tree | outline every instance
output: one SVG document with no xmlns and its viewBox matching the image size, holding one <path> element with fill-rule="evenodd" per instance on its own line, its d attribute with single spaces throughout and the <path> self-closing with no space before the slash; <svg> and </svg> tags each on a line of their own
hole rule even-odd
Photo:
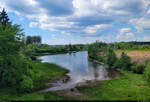
<svg viewBox="0 0 150 102">
<path fill-rule="evenodd" d="M 40 36 L 27 36 L 26 38 L 26 42 L 27 46 L 29 44 L 40 44 L 42 39 L 41 38 Z"/>
<path fill-rule="evenodd" d="M 7 86 L 11 86 L 18 85 L 23 79 L 22 75 L 28 75 L 27 71 L 31 68 L 28 58 L 21 53 L 21 51 L 24 46 L 23 37 L 24 39 L 24 34 L 22 33 L 22 29 L 20 29 L 20 25 L 14 25 L 10 22 L 9 21 L 7 14 L 7 13 L 3 12 L 6 10 L 3 10 L 0 15 L 1 19 L 2 19 L 0 25 L 0 85 Z M 4 18 L 5 17 L 7 18 Z"/>
<path fill-rule="evenodd" d="M 73 47 L 70 43 L 69 45 L 68 48 L 69 46 L 69 51 L 73 51 Z"/>
<path fill-rule="evenodd" d="M 106 57 L 106 62 L 105 63 L 110 67 L 114 66 L 115 63 L 117 59 L 116 56 L 115 52 L 111 49 L 109 47 Z"/>
<path fill-rule="evenodd" d="M 95 43 L 91 44 L 88 48 L 88 56 L 93 59 L 97 60 L 98 59 L 99 45 L 97 41 Z"/>
<path fill-rule="evenodd" d="M 126 70 L 131 70 L 131 64 L 132 66 L 131 61 L 131 60 L 129 56 L 127 56 L 123 51 L 121 55 L 121 56 L 118 62 L 120 68 Z"/>
<path fill-rule="evenodd" d="M 0 16 L 0 23 L 2 24 L 3 28 L 4 31 L 6 26 L 9 22 L 8 23 L 9 19 L 5 10 L 6 9 L 3 9 Z"/>
</svg>

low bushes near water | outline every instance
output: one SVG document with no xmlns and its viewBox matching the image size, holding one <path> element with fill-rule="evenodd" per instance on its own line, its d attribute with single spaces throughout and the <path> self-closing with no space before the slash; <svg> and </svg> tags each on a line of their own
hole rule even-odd
<svg viewBox="0 0 150 102">
<path fill-rule="evenodd" d="M 19 92 L 31 92 L 31 90 L 32 90 L 34 86 L 33 85 L 33 80 L 29 77 L 24 75 L 23 77 L 23 81 L 20 83 L 19 88 Z"/>
<path fill-rule="evenodd" d="M 108 49 L 108 51 L 106 55 L 105 61 L 105 65 L 106 64 L 110 67 L 114 66 L 115 62 L 116 62 L 117 58 L 114 51 L 112 50 L 114 49 Z"/>
</svg>

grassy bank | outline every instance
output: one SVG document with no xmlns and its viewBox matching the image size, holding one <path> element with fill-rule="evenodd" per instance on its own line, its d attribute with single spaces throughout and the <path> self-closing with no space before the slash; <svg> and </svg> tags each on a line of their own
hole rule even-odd
<svg viewBox="0 0 150 102">
<path fill-rule="evenodd" d="M 57 94 L 52 92 L 40 93 L 36 93 L 22 94 L 17 94 L 16 91 L 10 88 L 6 88 L 8 89 L 0 89 L 0 100 L 3 101 L 1 100 L 8 101 L 36 101 L 40 100 L 41 101 L 52 100 L 56 101 L 57 100 L 75 100 L 69 97 L 67 97 L 61 96 Z"/>
<path fill-rule="evenodd" d="M 67 70 L 62 68 L 54 64 L 45 63 L 37 62 L 33 62 L 32 64 L 34 72 L 38 72 L 38 76 L 37 74 L 35 78 L 34 77 L 34 82 L 35 86 L 33 91 L 46 87 L 46 86 L 45 82 L 50 80 L 56 77 L 62 77 L 69 71 Z M 43 93 L 31 93 L 21 94 L 17 94 L 17 92 L 12 88 L 1 88 L 0 91 L 0 100 L 23 100 L 21 101 L 28 100 L 70 100 L 70 98 L 57 95 L 57 94 L 51 92 Z"/>
<path fill-rule="evenodd" d="M 78 87 L 78 88 L 82 93 L 87 94 L 90 98 L 92 100 L 150 100 L 150 93 L 149 95 L 150 89 L 150 84 L 145 81 L 142 75 L 136 74 L 130 73 L 132 72 L 120 71 L 125 75 L 120 78 L 111 80 L 106 80 L 101 83 L 100 83 L 95 87 L 90 87 L 86 86 Z"/>
<path fill-rule="evenodd" d="M 67 74 L 68 72 L 69 71 L 61 67 L 54 64 L 45 63 L 37 62 L 33 62 L 32 67 L 33 65 L 33 70 L 36 74 L 36 72 L 38 73 L 33 80 L 34 80 L 35 85 L 33 85 L 37 87 L 34 87 L 34 90 L 36 90 L 46 87 L 46 86 L 45 82 L 49 81 L 54 78 L 57 77 L 61 77 L 65 76 L 66 72 Z"/>
</svg>

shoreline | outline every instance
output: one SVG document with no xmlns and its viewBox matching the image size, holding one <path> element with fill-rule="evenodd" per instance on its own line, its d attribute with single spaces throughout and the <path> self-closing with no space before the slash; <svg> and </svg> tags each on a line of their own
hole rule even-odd
<svg viewBox="0 0 150 102">
<path fill-rule="evenodd" d="M 52 55 L 63 54 L 67 54 L 81 52 L 79 51 L 71 51 L 67 52 L 59 52 L 53 53 L 49 52 L 43 53 L 34 53 L 33 55 L 37 57 L 40 56 Z M 84 51 L 86 50 L 82 50 L 80 51 Z"/>
<path fill-rule="evenodd" d="M 66 83 L 70 81 L 71 79 L 71 78 L 68 74 L 70 71 L 68 69 L 64 68 L 63 69 L 67 70 L 69 71 L 65 73 L 64 76 L 60 77 L 55 77 L 50 80 L 49 80 L 45 83 L 48 83 L 48 86 L 43 88 L 38 91 L 40 91 L 44 92 L 44 90 L 45 90 L 56 86 L 53 86 L 53 83 L 55 83 L 59 82 L 57 83 L 61 82 Z M 97 82 L 101 82 L 104 80 L 85 80 L 85 82 L 76 83 L 75 86 L 75 87 L 71 88 L 59 90 L 54 91 L 54 92 L 61 91 L 62 92 L 64 90 L 64 91 L 68 90 L 72 90 L 76 89 L 76 87 L 81 86 L 87 85 L 85 86 L 90 86 L 91 83 L 94 83 L 95 85 L 95 81 L 97 84 Z M 105 64 L 97 61 L 98 60 L 93 60 L 89 58 L 88 59 L 88 60 L 94 62 L 92 63 L 97 63 L 101 65 L 103 65 Z M 62 68 L 61 66 L 59 67 Z M 50 64 L 52 64 L 51 62 Z M 117 69 L 116 71 L 118 71 Z M 114 77 L 113 79 L 115 79 Z"/>
</svg>

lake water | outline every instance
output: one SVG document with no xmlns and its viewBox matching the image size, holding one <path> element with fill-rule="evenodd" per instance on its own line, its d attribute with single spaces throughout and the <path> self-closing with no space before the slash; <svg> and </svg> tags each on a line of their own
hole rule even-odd
<svg viewBox="0 0 150 102">
<path fill-rule="evenodd" d="M 42 60 L 42 62 L 47 62 L 56 64 L 65 68 L 69 70 L 70 72 L 68 74 L 70 77 L 70 81 L 69 81 L 66 83 L 59 82 L 53 83 L 57 85 L 55 86 L 44 90 L 47 91 L 55 91 L 60 90 L 67 89 L 75 87 L 78 83 L 81 83 L 86 82 L 90 80 L 92 81 L 107 80 L 114 78 L 116 78 L 120 76 L 120 73 L 112 69 L 106 68 L 100 64 L 94 63 L 88 60 L 88 52 L 86 51 L 80 51 L 82 52 L 78 52 L 69 54 L 70 53 L 64 54 L 52 55 L 42 56 L 38 58 Z"/>
</svg>

